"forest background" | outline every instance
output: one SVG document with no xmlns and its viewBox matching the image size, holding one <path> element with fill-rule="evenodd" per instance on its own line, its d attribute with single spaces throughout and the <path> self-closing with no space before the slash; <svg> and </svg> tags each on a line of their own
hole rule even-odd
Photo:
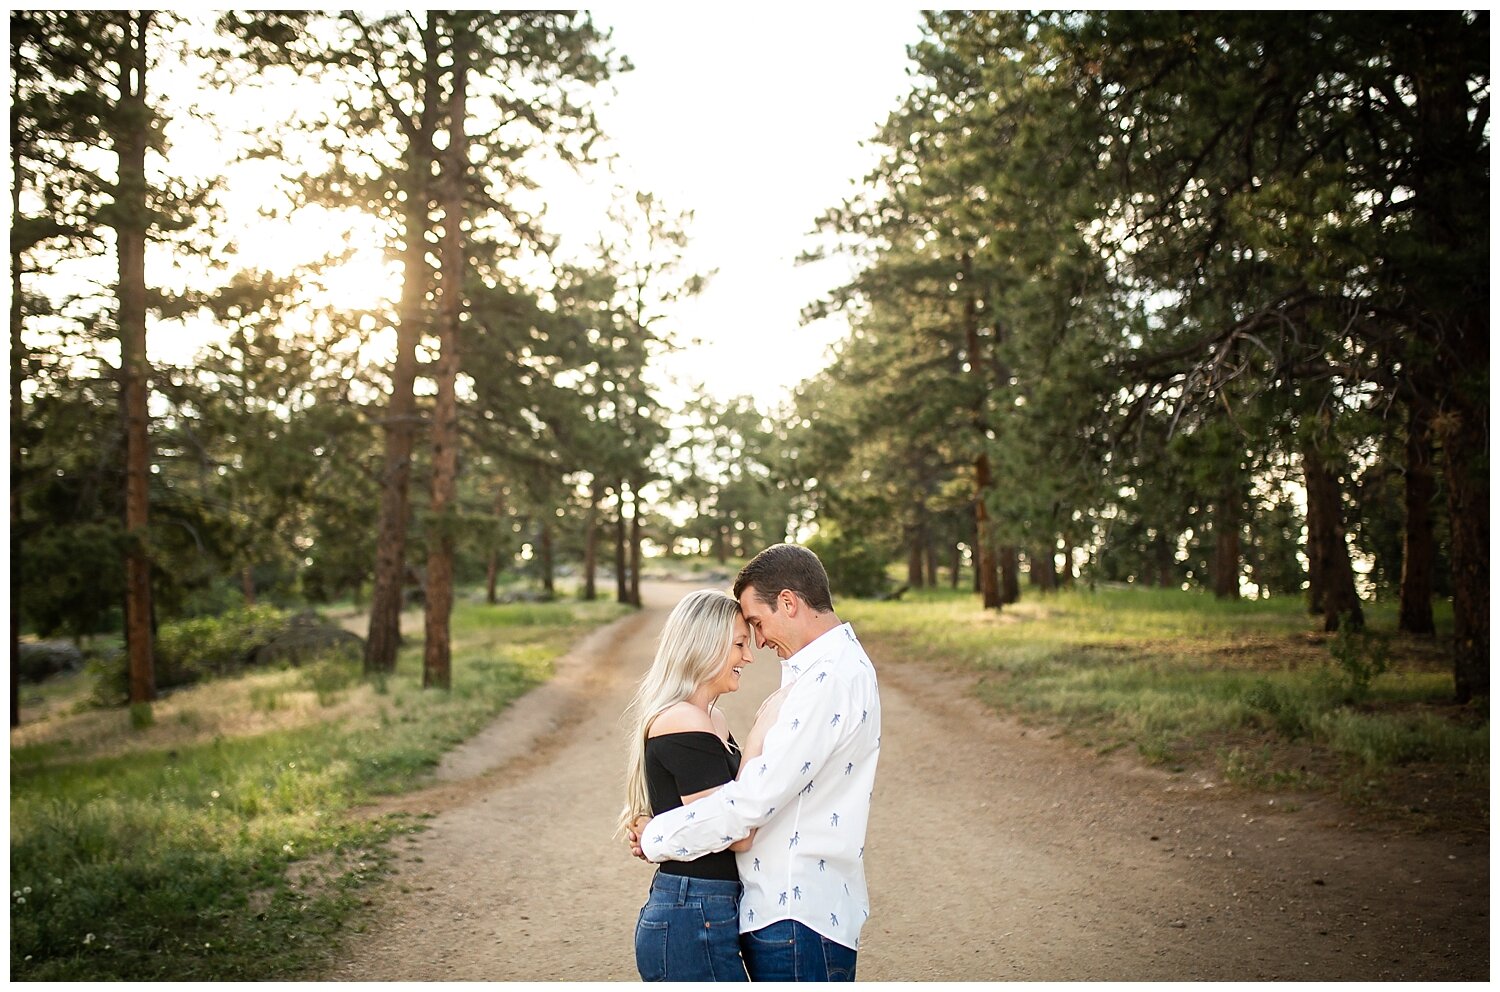
<svg viewBox="0 0 1500 992">
<path fill-rule="evenodd" d="M 816 217 L 801 251 L 809 271 L 848 273 L 803 301 L 805 326 L 848 326 L 819 370 L 782 397 L 684 390 L 661 374 L 673 351 L 702 348 L 682 306 L 719 275 L 693 261 L 693 208 L 668 190 L 618 188 L 596 111 L 630 61 L 587 12 L 13 12 L 11 16 L 11 727 L 21 724 L 21 685 L 42 684 L 40 718 L 53 718 L 48 677 L 87 666 L 84 707 L 145 731 L 172 692 L 257 666 L 298 665 L 320 704 L 334 707 L 350 676 L 383 697 L 380 733 L 321 743 L 365 777 L 299 794 L 272 741 L 244 744 L 241 832 L 401 785 L 531 684 L 575 628 L 637 607 L 648 568 L 705 565 L 721 576 L 768 543 L 799 539 L 818 550 L 843 601 L 865 631 L 954 661 L 1006 670 L 986 691 L 1009 707 L 1140 723 L 1142 752 L 1170 761 L 1162 730 L 1193 735 L 1197 701 L 1220 694 L 1214 719 L 1303 742 L 1362 721 L 1399 762 L 1453 761 L 1448 784 L 1487 831 L 1488 579 L 1489 13 L 926 12 L 907 54 L 908 87 L 869 136 L 870 170 Z M 12 751 L 12 869 L 37 878 L 107 872 L 15 930 L 12 952 L 38 975 L 73 976 L 105 892 L 125 907 L 170 860 L 131 847 L 168 808 L 186 816 L 183 837 L 253 849 L 193 817 L 218 815 L 221 742 L 116 765 L 56 731 Z M 164 874 L 156 908 L 114 914 L 157 924 L 162 942 L 245 878 L 283 878 L 292 843 L 217 863 L 190 899 Z M 225 175 L 205 171 L 205 145 L 278 191 L 257 206 L 279 239 L 254 245 Z M 547 220 L 612 189 L 588 244 L 569 243 Z M 421 612 L 419 686 L 400 688 L 401 615 Z M 252 934 L 214 974 L 255 974 L 266 957 Z M 246 684 L 249 706 L 271 720 L 284 688 Z M 138 791 L 132 811 L 94 801 L 103 781 Z M 159 973 L 153 936 L 120 976 Z M 1197 627 L 1228 638 L 1204 658 L 1183 646 Z M 1308 645 L 1331 652 L 1337 686 L 1309 667 Z M 301 823 L 298 844 L 346 836 L 324 824 Z M 764 351 L 784 327 L 740 339 Z M 560 601 L 506 612 L 505 598 Z M 975 618 L 1022 617 L 1004 630 Z"/>
<path fill-rule="evenodd" d="M 747 397 L 698 396 L 669 409 L 645 371 L 673 343 L 665 309 L 704 283 L 680 264 L 691 218 L 649 191 L 620 194 L 588 260 L 562 261 L 537 216 L 546 199 L 533 174 L 543 156 L 587 170 L 598 128 L 589 101 L 627 63 L 585 14 L 226 14 L 216 24 L 171 14 L 18 12 L 11 19 L 11 486 L 13 675 L 19 635 L 125 633 L 133 702 L 157 691 L 151 646 L 160 624 L 262 602 L 370 601 L 367 669 L 393 664 L 398 609 L 414 593 L 427 605 L 427 666 L 436 685 L 448 679 L 444 629 L 455 586 L 522 568 L 550 592 L 559 567 L 578 571 L 590 599 L 603 561 L 621 601 L 635 601 L 642 559 L 657 554 L 734 555 L 813 532 L 849 593 L 879 592 L 879 564 L 903 558 L 913 588 L 969 571 L 987 609 L 1016 601 L 1023 570 L 1040 590 L 1083 579 L 1209 588 L 1217 597 L 1303 595 L 1329 628 L 1362 622 L 1362 601 L 1397 596 L 1401 631 L 1431 633 L 1433 597 L 1453 597 L 1455 698 L 1488 694 L 1488 15 L 1256 15 L 931 13 L 911 56 L 912 88 L 873 137 L 883 156 L 852 197 L 827 209 L 808 258 L 849 253 L 858 275 L 807 308 L 809 318 L 839 309 L 852 326 L 825 369 L 772 410 Z M 297 82 L 308 95 L 243 153 L 280 171 L 287 200 L 262 206 L 270 215 L 360 218 L 394 290 L 348 307 L 349 260 L 371 247 L 350 234 L 345 253 L 287 271 L 247 266 L 214 233 L 224 222 L 220 184 L 173 168 L 179 124 L 224 130 L 205 94 Z M 196 321 L 218 329 L 217 340 L 181 365 L 147 364 L 146 343 Z"/>
</svg>

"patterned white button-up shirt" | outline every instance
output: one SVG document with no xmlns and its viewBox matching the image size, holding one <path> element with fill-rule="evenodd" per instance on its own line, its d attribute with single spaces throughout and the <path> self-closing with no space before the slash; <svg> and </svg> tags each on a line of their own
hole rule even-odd
<svg viewBox="0 0 1500 992">
<path fill-rule="evenodd" d="M 833 941 L 857 950 L 869 907 L 864 868 L 864 845 L 880 744 L 881 714 L 875 670 L 849 625 L 844 624 L 819 637 L 782 663 L 783 686 L 791 685 L 759 758 L 748 759 L 738 778 L 706 797 L 653 818 L 642 831 L 641 846 L 649 861 L 690 860 L 725 847 L 758 827 L 750 849 L 736 854 L 744 890 L 740 914 L 740 932 L 751 932 L 785 919 L 794 919 Z"/>
</svg>

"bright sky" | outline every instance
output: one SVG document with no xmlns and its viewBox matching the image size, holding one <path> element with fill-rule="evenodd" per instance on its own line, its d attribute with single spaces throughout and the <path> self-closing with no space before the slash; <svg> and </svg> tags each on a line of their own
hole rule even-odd
<svg viewBox="0 0 1500 992">
<path fill-rule="evenodd" d="M 702 385 L 714 396 L 750 395 L 768 413 L 800 381 L 826 366 L 828 346 L 848 330 L 840 317 L 802 326 L 800 311 L 851 275 L 846 259 L 796 266 L 817 217 L 846 198 L 877 158 L 877 150 L 863 146 L 908 88 L 906 47 L 920 38 L 920 11 L 882 5 L 818 6 L 746 16 L 743 8 L 627 5 L 593 11 L 596 23 L 612 30 L 612 45 L 636 67 L 600 89 L 595 107 L 618 168 L 585 187 L 569 175 L 545 183 L 546 226 L 583 251 L 604 221 L 612 186 L 653 193 L 670 212 L 693 211 L 686 272 L 718 271 L 700 297 L 677 304 L 661 323 L 685 348 L 664 360 L 662 372 L 681 384 L 662 393 L 671 406 Z M 236 238 L 242 264 L 279 268 L 329 250 L 349 222 L 306 210 L 288 228 L 258 221 L 254 212 L 280 198 L 271 193 L 277 162 L 235 166 L 227 220 L 249 224 Z M 382 257 L 369 232 L 355 232 L 355 244 L 365 246 L 355 263 L 329 277 L 333 298 L 355 307 L 399 283 L 399 263 Z M 185 132 L 173 144 L 174 163 L 213 175 L 230 150 Z M 186 362 L 216 328 L 192 327 L 153 337 L 153 359 Z M 245 97 L 228 116 L 263 117 L 271 124 L 296 100 L 289 89 L 267 103 L 263 95 Z"/>
<path fill-rule="evenodd" d="M 669 358 L 668 369 L 688 385 L 703 384 L 717 397 L 750 394 L 766 412 L 798 382 L 826 366 L 826 348 L 847 329 L 838 318 L 802 326 L 800 309 L 848 279 L 848 264 L 841 261 L 796 266 L 817 216 L 843 200 L 875 161 L 876 150 L 862 147 L 908 89 L 906 46 L 919 39 L 919 10 L 873 5 L 810 5 L 793 12 L 778 7 L 747 17 L 748 8 L 636 6 L 593 11 L 597 23 L 612 28 L 614 48 L 628 56 L 636 69 L 617 78 L 618 96 L 598 110 L 624 168 L 623 185 L 657 194 L 672 211 L 693 210 L 689 269 L 719 271 L 700 298 L 677 305 L 668 321 L 683 343 L 702 341 Z M 561 231 L 593 219 L 568 216 L 562 203 L 554 203 L 548 216 Z"/>
</svg>

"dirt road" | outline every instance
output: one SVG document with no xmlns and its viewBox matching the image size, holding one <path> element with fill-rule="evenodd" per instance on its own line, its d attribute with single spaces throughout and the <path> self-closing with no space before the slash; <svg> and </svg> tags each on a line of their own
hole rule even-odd
<svg viewBox="0 0 1500 992">
<path fill-rule="evenodd" d="M 859 963 L 860 980 L 904 981 L 1115 980 L 1482 980 L 1489 977 L 1488 843 L 1341 826 L 1333 801 L 1239 793 L 1207 780 L 1143 769 L 1124 758 L 1105 759 L 996 716 L 971 697 L 972 677 L 888 657 L 867 643 L 879 673 L 885 735 L 867 849 L 872 908 Z M 620 800 L 622 713 L 637 677 L 649 665 L 665 613 L 691 585 L 646 583 L 646 609 L 592 636 L 559 665 L 556 679 L 514 704 L 490 729 L 449 757 L 434 788 L 399 800 L 399 809 L 434 812 L 429 830 L 410 838 L 396 873 L 377 900 L 375 925 L 352 940 L 325 980 L 636 980 L 631 935 L 652 872 L 611 836 Z M 725 702 L 732 726 L 741 731 L 778 678 L 775 656 L 758 652 L 738 694 Z"/>
</svg>

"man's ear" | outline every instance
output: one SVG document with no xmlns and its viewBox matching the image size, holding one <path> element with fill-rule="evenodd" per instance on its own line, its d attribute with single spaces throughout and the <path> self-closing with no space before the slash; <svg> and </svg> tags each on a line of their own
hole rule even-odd
<svg viewBox="0 0 1500 992">
<path fill-rule="evenodd" d="M 779 605 L 784 605 L 789 618 L 795 618 L 800 604 L 797 595 L 790 590 L 783 589 L 778 595 Z"/>
</svg>

